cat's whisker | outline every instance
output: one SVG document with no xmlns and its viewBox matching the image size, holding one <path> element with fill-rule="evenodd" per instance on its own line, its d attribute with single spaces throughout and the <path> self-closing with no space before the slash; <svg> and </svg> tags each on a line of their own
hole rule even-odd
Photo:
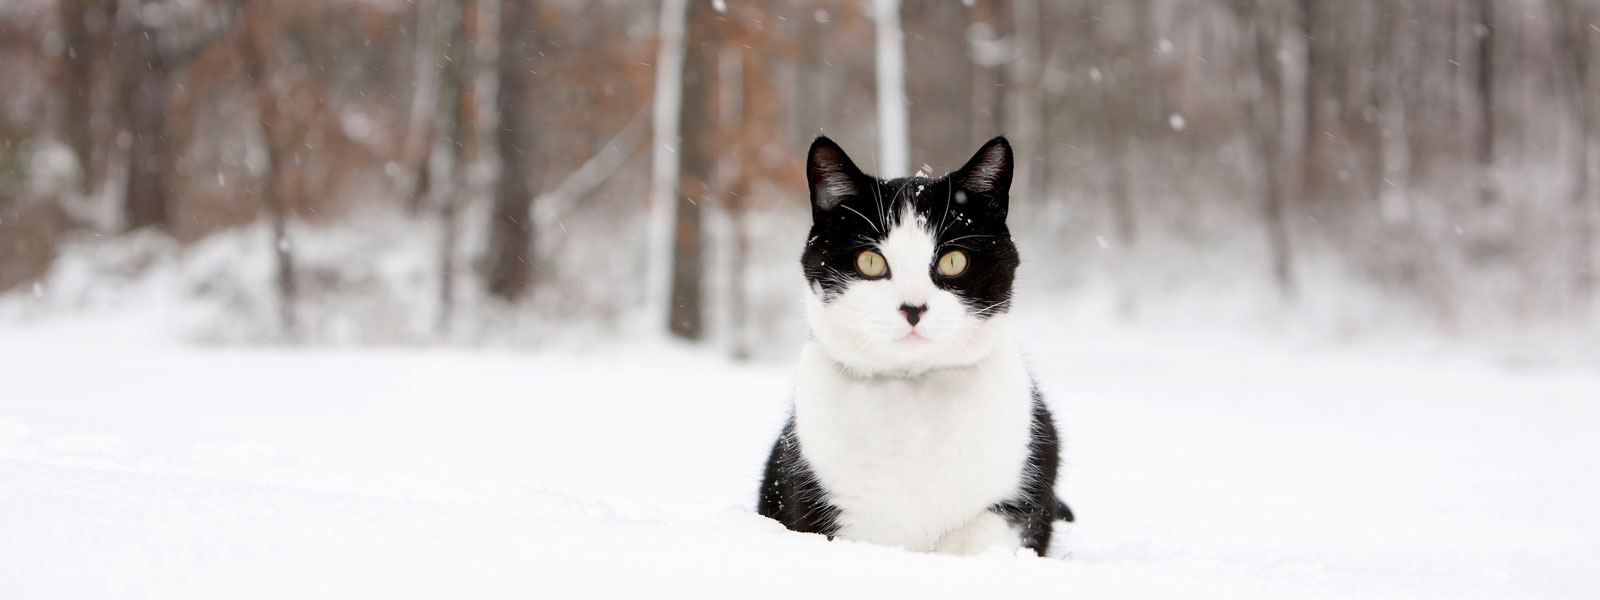
<svg viewBox="0 0 1600 600">
<path fill-rule="evenodd" d="M 881 190 L 881 183 L 875 179 L 873 185 L 874 196 L 876 204 L 878 217 L 881 223 L 888 227 L 888 215 L 883 202 Z"/>
<path fill-rule="evenodd" d="M 970 234 L 962 236 L 953 239 L 944 241 L 945 244 L 953 244 L 953 243 L 968 239 L 994 238 L 999 236 L 988 234 Z"/>
<path fill-rule="evenodd" d="M 876 231 L 882 232 L 878 228 L 877 224 L 873 222 L 863 214 L 853 208 L 843 205 L 839 206 L 845 209 L 849 210 L 859 216 L 871 226 Z"/>
</svg>

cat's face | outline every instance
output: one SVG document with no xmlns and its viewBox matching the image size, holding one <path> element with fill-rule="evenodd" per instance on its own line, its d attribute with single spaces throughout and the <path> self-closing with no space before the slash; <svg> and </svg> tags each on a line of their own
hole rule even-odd
<svg viewBox="0 0 1600 600">
<path fill-rule="evenodd" d="M 973 364 L 990 353 L 1000 335 L 1002 315 L 1009 309 L 1018 255 L 1005 223 L 1013 160 L 1010 146 L 1002 137 L 990 141 L 962 168 L 941 178 L 910 177 L 884 181 L 862 173 L 835 143 L 824 137 L 814 141 L 806 164 L 814 222 L 801 260 L 808 283 L 807 316 L 814 339 L 833 359 L 859 375 L 913 375 L 937 368 Z"/>
</svg>

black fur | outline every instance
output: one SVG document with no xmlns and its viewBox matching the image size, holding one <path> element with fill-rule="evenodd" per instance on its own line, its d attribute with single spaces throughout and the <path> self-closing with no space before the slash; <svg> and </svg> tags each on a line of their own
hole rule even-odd
<svg viewBox="0 0 1600 600">
<path fill-rule="evenodd" d="M 858 253 L 877 244 L 899 221 L 907 205 L 929 220 L 940 254 L 956 248 L 967 252 L 968 268 L 959 276 L 943 277 L 930 260 L 929 270 L 935 284 L 959 297 L 968 311 L 984 319 L 1009 310 L 1015 271 L 1021 261 L 1006 225 L 1013 160 L 1011 147 L 1003 137 L 990 140 L 959 170 L 937 179 L 919 176 L 882 180 L 863 174 L 834 142 L 821 136 L 812 145 L 806 167 L 814 222 L 800 261 L 807 280 L 822 293 L 824 303 L 830 301 L 861 276 L 854 265 Z M 991 507 L 1021 532 L 1022 545 L 1045 555 L 1051 539 L 1054 520 L 1073 521 L 1073 513 L 1053 492 L 1059 464 L 1059 440 L 1050 414 L 1037 388 L 1033 390 L 1032 433 L 1020 488 L 1015 497 Z M 790 530 L 834 536 L 839 509 L 833 506 L 802 454 L 792 415 L 769 455 L 760 492 L 758 513 L 781 522 Z"/>
<path fill-rule="evenodd" d="M 839 510 L 827 502 L 826 494 L 800 452 L 794 421 L 792 416 L 776 441 L 769 456 L 760 493 L 758 512 L 762 515 L 780 521 L 790 530 L 808 533 L 820 533 L 832 538 L 837 529 L 835 519 Z"/>
<path fill-rule="evenodd" d="M 1018 498 L 999 504 L 993 508 L 1021 531 L 1022 545 L 1035 550 L 1042 555 L 1046 554 L 1053 532 L 1053 521 L 1060 520 L 1072 522 L 1075 518 L 1069 507 L 1055 495 L 1053 488 L 1059 465 L 1059 441 L 1052 417 L 1036 387 L 1033 392 L 1033 428 L 1029 446 L 1029 456 L 1024 467 L 1023 486 Z"/>
</svg>

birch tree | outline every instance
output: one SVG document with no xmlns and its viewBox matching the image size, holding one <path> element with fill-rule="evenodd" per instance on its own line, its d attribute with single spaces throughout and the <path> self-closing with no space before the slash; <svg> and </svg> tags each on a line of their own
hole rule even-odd
<svg viewBox="0 0 1600 600">
<path fill-rule="evenodd" d="M 658 29 L 659 45 L 657 53 L 652 119 L 653 131 L 649 227 L 646 260 L 646 314 L 662 319 L 670 329 L 671 270 L 677 205 L 675 197 L 678 185 L 680 124 L 680 111 L 683 90 L 684 34 L 688 0 L 662 0 Z"/>
<path fill-rule="evenodd" d="M 879 137 L 878 175 L 884 177 L 897 177 L 909 175 L 909 140 L 907 99 L 905 93 L 905 66 L 903 33 L 901 29 L 899 0 L 874 0 L 873 11 L 875 26 L 875 51 L 877 102 Z"/>
</svg>

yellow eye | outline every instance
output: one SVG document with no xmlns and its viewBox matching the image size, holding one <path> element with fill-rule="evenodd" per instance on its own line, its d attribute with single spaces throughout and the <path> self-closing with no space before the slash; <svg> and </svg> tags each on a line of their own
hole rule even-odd
<svg viewBox="0 0 1600 600">
<path fill-rule="evenodd" d="M 858 254 L 856 261 L 856 265 L 861 274 L 869 278 L 876 278 L 884 276 L 887 271 L 887 264 L 883 256 L 876 252 L 868 250 Z"/>
<path fill-rule="evenodd" d="M 962 251 L 956 250 L 947 253 L 940 257 L 937 267 L 939 273 L 944 276 L 951 277 L 957 276 L 963 273 L 967 267 L 968 261 L 966 254 Z"/>
</svg>

